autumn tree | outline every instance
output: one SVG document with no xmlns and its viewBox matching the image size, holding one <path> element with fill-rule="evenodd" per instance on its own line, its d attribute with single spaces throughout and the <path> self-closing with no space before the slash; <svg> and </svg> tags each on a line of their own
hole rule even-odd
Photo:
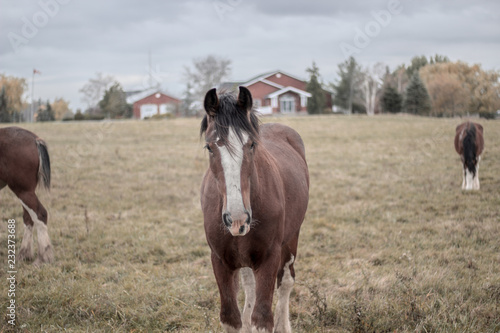
<svg viewBox="0 0 500 333">
<path fill-rule="evenodd" d="M 431 107 L 431 103 L 428 91 L 427 90 L 418 73 L 419 72 L 415 72 L 412 77 L 408 86 L 406 90 L 406 95 L 404 101 L 403 106 L 406 112 L 413 114 L 422 115 L 429 115 Z"/>
<path fill-rule="evenodd" d="M 223 82 L 225 80 L 229 78 L 231 71 L 231 60 L 211 55 L 206 56 L 208 57 L 193 60 L 193 68 L 185 67 L 185 71 L 184 75 L 186 83 L 190 83 L 191 93 L 196 100 L 202 101 L 207 91 Z"/>
<path fill-rule="evenodd" d="M 3 91 L 3 96 L 5 105 L 1 111 L 3 113 L 0 117 L 2 122 L 11 122 L 17 118 L 18 120 L 21 111 L 25 105 L 23 101 L 23 95 L 27 87 L 25 78 L 19 78 L 11 76 L 7 76 L 3 74 L 0 74 L 0 91 L 4 90 Z"/>
<path fill-rule="evenodd" d="M 422 78 L 428 87 L 433 103 L 433 113 L 449 116 L 460 115 L 464 115 L 470 113 L 478 114 L 485 117 L 491 117 L 500 107 L 500 72 L 496 70 L 483 70 L 479 64 L 469 65 L 462 62 L 442 62 L 427 66 L 420 70 Z"/>
<path fill-rule="evenodd" d="M 52 104 L 51 102 L 51 106 L 56 120 L 62 120 L 65 116 L 71 112 L 69 108 L 69 102 L 65 100 L 62 98 L 56 98 Z"/>
<path fill-rule="evenodd" d="M 319 69 L 313 61 L 312 67 L 305 70 L 310 74 L 310 78 L 306 85 L 307 92 L 311 93 L 311 97 L 307 101 L 307 110 L 309 114 L 322 114 L 325 106 L 325 93 L 320 82 L 320 78 Z"/>
</svg>

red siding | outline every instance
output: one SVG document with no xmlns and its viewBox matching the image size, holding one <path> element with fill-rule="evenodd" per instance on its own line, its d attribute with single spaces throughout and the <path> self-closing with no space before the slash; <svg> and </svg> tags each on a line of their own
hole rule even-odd
<svg viewBox="0 0 500 333">
<path fill-rule="evenodd" d="M 158 110 L 161 104 L 173 104 L 178 105 L 182 102 L 181 101 L 175 98 L 169 96 L 162 93 L 155 93 L 153 94 L 148 96 L 138 101 L 137 101 L 133 104 L 133 108 L 134 118 L 139 118 L 141 117 L 140 113 L 140 109 L 142 105 L 147 104 L 155 104 L 158 106 Z M 157 97 L 156 96 L 157 94 L 161 95 Z"/>
<path fill-rule="evenodd" d="M 259 81 L 247 87 L 251 93 L 253 98 L 256 99 L 261 99 L 263 104 L 264 102 L 264 97 L 269 94 L 278 90 L 280 90 L 279 89 L 268 84 Z"/>
<path fill-rule="evenodd" d="M 290 86 L 294 87 L 301 90 L 306 91 L 306 82 L 304 81 L 298 80 L 282 73 L 275 73 L 277 74 L 272 74 L 272 75 L 265 78 L 266 79 L 273 82 L 281 85 L 285 87 Z M 279 78 L 276 76 L 280 74 L 282 75 Z"/>
</svg>

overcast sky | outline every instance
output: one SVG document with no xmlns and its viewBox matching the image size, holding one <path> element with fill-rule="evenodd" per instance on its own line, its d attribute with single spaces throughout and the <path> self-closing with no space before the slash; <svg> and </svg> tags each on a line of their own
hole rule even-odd
<svg viewBox="0 0 500 333">
<path fill-rule="evenodd" d="M 62 97 L 70 101 L 70 109 L 85 108 L 79 90 L 97 71 L 114 76 L 126 90 L 147 88 L 148 76 L 148 51 L 151 50 L 154 76 L 160 81 L 163 89 L 175 96 L 182 97 L 185 84 L 183 80 L 184 67 L 191 65 L 193 60 L 211 54 L 232 60 L 232 80 L 245 80 L 263 72 L 279 69 L 306 79 L 305 69 L 315 60 L 325 83 L 335 80 L 338 65 L 351 53 L 364 66 L 382 62 L 392 69 L 403 63 L 408 64 L 412 56 L 440 54 L 448 56 L 452 61 L 461 60 L 470 63 L 481 63 L 484 69 L 500 69 L 500 1 L 494 0 L 421 1 L 407 0 L 334 1 L 330 0 L 309 1 L 303 0 L 193 0 L 189 1 L 129 0 L 0 0 L 0 73 L 29 79 L 30 87 L 33 67 L 42 73 L 35 78 L 35 98 L 51 99 Z"/>
</svg>

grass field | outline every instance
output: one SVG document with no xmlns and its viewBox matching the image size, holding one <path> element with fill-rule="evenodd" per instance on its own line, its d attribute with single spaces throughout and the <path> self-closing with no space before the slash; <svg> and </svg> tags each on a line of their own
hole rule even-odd
<svg viewBox="0 0 500 333">
<path fill-rule="evenodd" d="M 264 119 L 283 123 L 295 128 L 305 141 L 311 180 L 309 209 L 302 229 L 296 266 L 297 275 L 290 308 L 292 326 L 295 332 L 500 332 L 500 121 L 481 121 L 485 129 L 485 149 L 480 169 L 481 191 L 470 193 L 461 192 L 461 167 L 453 146 L 454 130 L 460 119 L 433 119 L 404 116 L 350 117 L 325 116 Z M 17 332 L 223 332 L 219 322 L 219 298 L 206 244 L 199 201 L 199 188 L 208 158 L 198 137 L 199 119 L 175 119 L 175 120 L 37 124 L 25 126 L 48 141 L 52 162 L 52 188 L 50 193 L 39 190 L 39 197 L 49 212 L 49 229 L 56 256 L 55 263 L 37 268 L 29 263 L 17 263 Z M 5 188 L 0 194 L 0 314 L 4 317 L 7 301 L 7 219 L 16 219 L 18 238 L 23 234 L 22 208 L 12 193 Z M 2 319 L 0 332 L 15 331 Z"/>
</svg>

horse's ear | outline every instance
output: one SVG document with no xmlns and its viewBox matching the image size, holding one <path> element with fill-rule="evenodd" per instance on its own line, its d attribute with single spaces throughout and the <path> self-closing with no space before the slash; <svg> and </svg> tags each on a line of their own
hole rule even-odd
<svg viewBox="0 0 500 333">
<path fill-rule="evenodd" d="M 210 116 L 215 116 L 217 112 L 218 105 L 219 103 L 216 91 L 216 88 L 213 88 L 206 93 L 204 101 L 204 106 L 206 113 Z"/>
<path fill-rule="evenodd" d="M 238 102 L 237 102 L 240 107 L 241 107 L 246 111 L 250 110 L 253 106 L 253 102 L 252 97 L 250 91 L 245 87 L 240 85 L 239 89 Z"/>
</svg>

